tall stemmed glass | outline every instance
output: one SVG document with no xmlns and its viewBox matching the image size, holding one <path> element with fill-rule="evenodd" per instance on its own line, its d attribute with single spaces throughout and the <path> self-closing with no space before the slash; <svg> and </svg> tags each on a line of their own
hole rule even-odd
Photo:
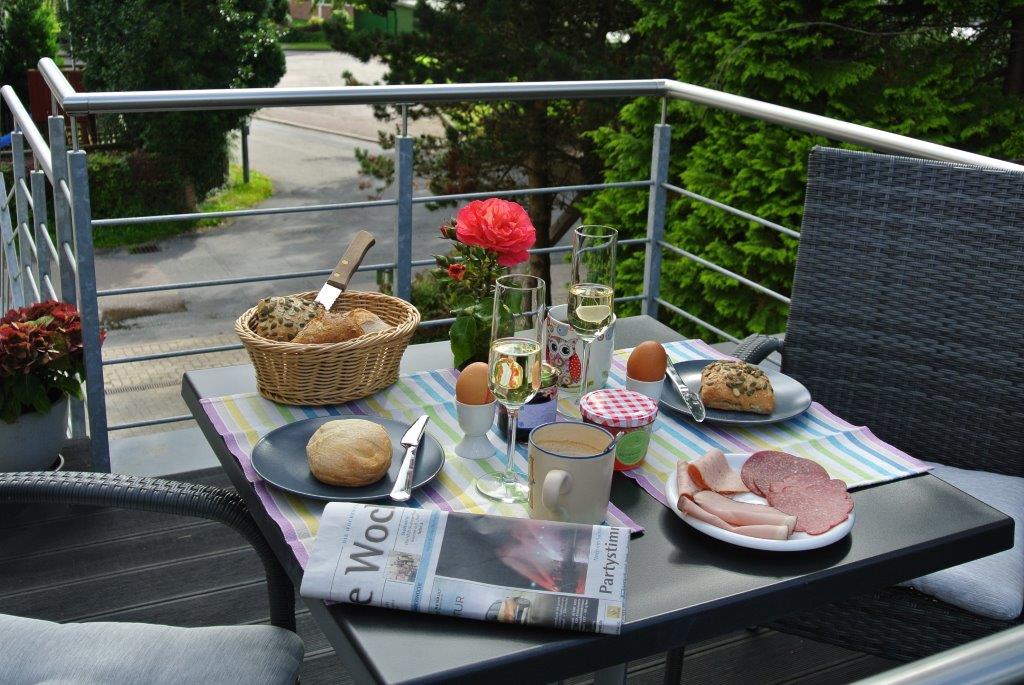
<svg viewBox="0 0 1024 685">
<path fill-rule="evenodd" d="M 498 277 L 495 288 L 489 360 L 489 388 L 496 398 L 506 409 L 508 414 L 507 464 L 503 473 L 483 476 L 476 481 L 476 488 L 487 497 L 505 502 L 524 502 L 528 496 L 528 486 L 519 478 L 514 469 L 515 441 L 519 409 L 536 395 L 540 388 L 541 357 L 544 346 L 544 321 L 546 313 L 546 285 L 543 279 L 530 275 L 515 274 Z"/>
<path fill-rule="evenodd" d="M 582 225 L 573 231 L 573 246 L 567 314 L 570 325 L 584 342 L 579 393 L 577 401 L 586 393 L 591 345 L 596 338 L 606 331 L 613 319 L 614 305 L 614 286 L 618 230 L 612 227 L 596 225 Z"/>
</svg>

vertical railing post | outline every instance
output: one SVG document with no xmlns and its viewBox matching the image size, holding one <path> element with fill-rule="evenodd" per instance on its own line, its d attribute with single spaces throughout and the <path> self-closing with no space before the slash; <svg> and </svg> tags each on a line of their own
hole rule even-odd
<svg viewBox="0 0 1024 685">
<path fill-rule="evenodd" d="M 64 189 L 70 188 L 67 157 L 65 121 L 62 116 L 51 116 L 47 118 L 53 177 L 54 226 L 56 235 L 55 242 L 59 259 L 58 264 L 61 300 L 78 306 L 77 281 L 73 264 L 67 263 L 63 245 L 67 245 L 73 254 L 77 254 L 75 243 L 71 207 Z M 84 403 L 78 400 L 71 399 L 71 422 L 73 438 L 83 438 L 87 435 Z"/>
<path fill-rule="evenodd" d="M 242 164 L 243 182 L 247 185 L 250 181 L 250 169 L 249 146 L 249 121 L 247 120 L 242 123 L 241 132 L 241 152 Z"/>
<path fill-rule="evenodd" d="M 402 135 L 396 138 L 396 162 L 395 177 L 397 185 L 397 214 L 395 244 L 395 260 L 396 266 L 394 284 L 394 295 L 407 301 L 411 301 L 412 217 L 413 171 L 413 139 L 407 135 L 405 123 L 403 123 Z"/>
<path fill-rule="evenodd" d="M 16 214 L 14 228 L 14 234 L 17 246 L 17 251 L 25 302 L 35 298 L 29 282 L 33 277 L 31 269 L 31 253 L 22 237 L 23 225 L 27 231 L 29 219 L 28 197 L 23 184 L 27 179 L 24 150 L 24 138 L 21 132 L 15 131 L 11 137 L 13 158 L 12 163 L 13 171 L 14 197 L 16 205 Z"/>
<path fill-rule="evenodd" d="M 651 186 L 649 194 L 647 225 L 647 241 L 645 259 L 642 314 L 657 318 L 658 306 L 657 300 L 660 296 L 660 285 L 662 254 L 660 243 L 664 237 L 666 206 L 666 190 L 663 186 L 668 180 L 671 127 L 663 122 L 654 126 L 651 166 Z"/>
<path fill-rule="evenodd" d="M 85 151 L 74 151 L 67 154 L 72 206 L 79 288 L 79 310 L 81 314 L 86 377 L 87 406 L 93 471 L 110 472 L 109 451 L 101 347 L 101 340 L 92 234 L 91 209 Z"/>
<path fill-rule="evenodd" d="M 48 231 L 49 222 L 46 189 L 47 182 L 45 172 L 41 170 L 31 171 L 31 183 L 30 187 L 32 196 L 33 235 L 36 246 L 36 270 L 40 292 L 43 299 L 56 298 L 56 288 L 52 286 L 52 279 L 50 279 L 50 259 L 51 255 L 47 244 L 48 236 L 43 235 Z M 48 279 L 53 289 L 53 294 L 48 290 L 47 285 Z"/>
<path fill-rule="evenodd" d="M 0 242 L 2 242 L 3 269 L 5 276 L 5 290 L 4 313 L 10 308 L 21 307 L 24 303 L 24 286 L 15 246 L 14 235 L 10 209 L 10 201 L 0 211 Z M 6 179 L 0 173 L 0 194 L 6 200 L 7 194 Z"/>
</svg>

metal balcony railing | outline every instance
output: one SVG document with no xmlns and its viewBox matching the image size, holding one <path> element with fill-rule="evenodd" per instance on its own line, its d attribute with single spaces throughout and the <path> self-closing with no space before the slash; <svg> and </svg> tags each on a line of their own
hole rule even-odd
<svg viewBox="0 0 1024 685">
<path fill-rule="evenodd" d="M 667 100 L 684 100 L 879 151 L 1021 171 L 1024 167 L 920 140 L 672 80 L 574 81 L 343 87 L 76 93 L 55 64 L 48 57 L 38 64 L 56 105 L 71 117 L 50 116 L 47 139 L 42 136 L 9 86 L 0 90 L 17 126 L 12 138 L 13 170 L 11 187 L 0 177 L 0 302 L 5 308 L 49 296 L 77 304 L 82 313 L 86 366 L 86 407 L 76 403 L 72 410 L 72 436 L 86 436 L 86 413 L 94 468 L 109 471 L 108 431 L 189 420 L 190 416 L 169 416 L 108 427 L 103 388 L 103 366 L 239 349 L 240 343 L 104 360 L 99 346 L 99 299 L 119 295 L 222 286 L 327 275 L 329 269 L 97 290 L 92 243 L 93 232 L 112 226 L 155 222 L 395 207 L 395 253 L 391 262 L 361 266 L 360 271 L 393 271 L 395 295 L 409 300 L 413 269 L 433 264 L 433 260 L 412 260 L 412 212 L 414 204 L 622 188 L 648 189 L 647 236 L 620 244 L 645 247 L 643 294 L 617 298 L 618 302 L 641 301 L 643 314 L 656 315 L 660 306 L 726 339 L 737 341 L 731 334 L 663 299 L 660 294 L 661 259 L 665 251 L 715 271 L 772 298 L 788 304 L 788 297 L 664 240 L 667 194 L 678 194 L 791 237 L 800 237 L 797 231 L 669 183 L 670 127 L 666 122 Z M 389 104 L 401 107 L 403 124 L 395 146 L 395 197 L 381 200 L 231 211 L 96 219 L 90 209 L 86 153 L 78 149 L 77 115 L 282 107 L 339 104 Z M 408 135 L 408 106 L 418 103 L 511 100 L 614 98 L 644 96 L 662 99 L 661 122 L 654 123 L 650 177 L 632 181 L 433 196 L 413 196 L 413 138 Z M 51 219 L 47 215 L 47 197 L 53 198 L 56 243 L 50 237 Z M 26 172 L 26 143 L 34 158 L 37 170 Z M 448 325 L 452 318 L 422 322 L 423 327 Z M 556 254 L 569 250 L 565 245 L 534 250 Z M 71 132 L 72 150 L 65 148 L 67 124 Z M 10 202 L 15 202 L 15 222 L 11 221 Z"/>
</svg>

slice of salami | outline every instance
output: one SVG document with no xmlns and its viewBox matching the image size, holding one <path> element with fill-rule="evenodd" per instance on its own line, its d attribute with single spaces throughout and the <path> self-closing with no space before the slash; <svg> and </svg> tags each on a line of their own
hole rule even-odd
<svg viewBox="0 0 1024 685">
<path fill-rule="evenodd" d="M 847 492 L 847 486 L 845 482 L 839 479 L 823 480 L 819 473 L 813 473 L 809 474 L 798 474 L 790 476 L 780 481 L 772 482 L 765 497 L 770 498 L 773 493 L 777 493 L 786 487 L 809 485 L 817 483 L 827 483 L 832 487 L 842 492 Z"/>
<path fill-rule="evenodd" d="M 829 476 L 826 470 L 814 461 L 783 452 L 773 451 L 762 451 L 751 454 L 741 470 L 741 478 L 748 489 L 761 496 L 766 497 L 771 484 L 794 475 L 815 475 L 821 480 L 828 480 Z"/>
<path fill-rule="evenodd" d="M 812 535 L 822 534 L 847 519 L 853 508 L 853 500 L 846 491 L 845 485 L 842 481 L 831 480 L 809 483 L 797 483 L 769 490 L 768 503 L 779 510 L 797 517 L 795 532 L 805 532 Z"/>
</svg>

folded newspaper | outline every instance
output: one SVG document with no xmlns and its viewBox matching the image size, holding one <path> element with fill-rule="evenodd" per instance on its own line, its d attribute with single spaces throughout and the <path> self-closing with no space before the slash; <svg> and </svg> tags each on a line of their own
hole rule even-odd
<svg viewBox="0 0 1024 685">
<path fill-rule="evenodd" d="M 621 527 L 595 526 L 377 505 L 334 502 L 326 506 L 300 589 L 304 597 L 517 624 L 547 626 L 587 632 L 619 634 L 622 623 L 629 529 Z"/>
</svg>

